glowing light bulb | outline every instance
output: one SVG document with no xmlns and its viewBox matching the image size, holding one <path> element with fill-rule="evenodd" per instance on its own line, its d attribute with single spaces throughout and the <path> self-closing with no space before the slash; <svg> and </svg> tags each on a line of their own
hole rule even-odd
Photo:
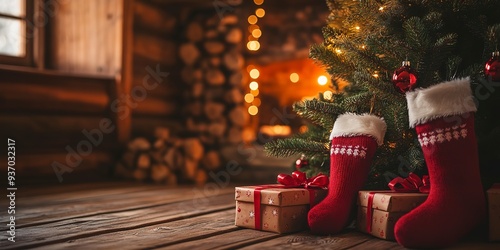
<svg viewBox="0 0 500 250">
<path fill-rule="evenodd" d="M 258 107 L 253 105 L 248 108 L 248 113 L 253 116 L 258 114 Z"/>
<path fill-rule="evenodd" d="M 379 8 L 379 11 L 383 11 L 384 9 L 383 5 L 382 7 Z"/>
<path fill-rule="evenodd" d="M 249 86 L 250 89 L 253 90 L 259 89 L 258 88 L 258 83 L 256 81 L 252 81 Z"/>
<path fill-rule="evenodd" d="M 258 69 L 254 68 L 255 69 L 250 70 L 249 74 L 251 78 L 256 79 L 260 76 L 260 73 Z"/>
<path fill-rule="evenodd" d="M 264 3 L 264 0 L 254 0 L 254 2 L 256 5 L 260 5 Z"/>
<path fill-rule="evenodd" d="M 256 38 L 257 38 L 261 37 L 262 33 L 260 29 L 254 29 L 252 32 L 252 36 Z"/>
<path fill-rule="evenodd" d="M 360 27 L 359 26 L 355 26 L 355 28 L 356 30 L 360 30 Z"/>
<path fill-rule="evenodd" d="M 336 53 L 339 54 L 343 53 L 342 52 L 340 49 L 336 49 Z"/>
<path fill-rule="evenodd" d="M 252 51 L 257 51 L 260 47 L 260 43 L 257 41 L 249 41 L 247 44 L 247 48 Z"/>
<path fill-rule="evenodd" d="M 331 100 L 333 95 L 332 91 L 328 90 L 323 93 L 323 97 L 327 100 Z"/>
<path fill-rule="evenodd" d="M 253 15 L 250 15 L 248 18 L 248 23 L 251 24 L 256 24 L 258 20 L 257 16 Z"/>
<path fill-rule="evenodd" d="M 254 105 L 258 107 L 259 106 L 261 105 L 261 100 L 258 98 L 254 98 L 253 103 Z"/>
<path fill-rule="evenodd" d="M 295 83 L 299 81 L 299 75 L 297 73 L 294 73 L 290 74 L 290 81 L 294 83 Z"/>
<path fill-rule="evenodd" d="M 247 93 L 244 97 L 245 102 L 250 103 L 252 103 L 254 101 L 254 97 L 251 93 Z"/>
<path fill-rule="evenodd" d="M 323 86 L 324 85 L 328 82 L 328 80 L 326 76 L 320 75 L 322 76 L 319 76 L 317 80 L 318 84 Z"/>
<path fill-rule="evenodd" d="M 260 18 L 262 18 L 265 14 L 265 10 L 262 8 L 258 8 L 255 12 L 256 16 Z"/>
</svg>

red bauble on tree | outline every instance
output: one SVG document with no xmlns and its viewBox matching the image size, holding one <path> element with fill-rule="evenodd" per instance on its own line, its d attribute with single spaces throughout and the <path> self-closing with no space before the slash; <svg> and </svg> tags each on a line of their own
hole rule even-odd
<svg viewBox="0 0 500 250">
<path fill-rule="evenodd" d="M 305 155 L 302 154 L 300 158 L 296 160 L 296 169 L 299 170 L 302 168 L 308 167 L 309 166 L 309 162 L 305 156 Z"/>
<path fill-rule="evenodd" d="M 491 79 L 493 81 L 500 81 L 500 53 L 499 51 L 495 51 L 494 53 L 493 51 L 492 57 L 486 62 L 484 72 L 487 79 Z"/>
<path fill-rule="evenodd" d="M 410 67 L 410 61 L 405 60 L 402 64 L 402 67 L 401 67 L 394 72 L 392 79 L 392 81 L 397 91 L 401 92 L 399 93 L 404 93 L 408 91 L 412 90 L 416 87 L 418 79 L 418 77 L 416 71 Z"/>
</svg>

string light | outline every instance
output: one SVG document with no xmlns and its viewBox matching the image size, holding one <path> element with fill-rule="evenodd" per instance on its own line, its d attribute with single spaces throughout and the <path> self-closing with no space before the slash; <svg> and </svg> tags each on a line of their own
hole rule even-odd
<svg viewBox="0 0 500 250">
<path fill-rule="evenodd" d="M 342 52 L 340 49 L 336 49 L 336 53 L 339 54 L 343 53 Z"/>
<path fill-rule="evenodd" d="M 261 100 L 258 98 L 254 98 L 253 103 L 255 106 L 259 107 L 261 104 Z"/>
<path fill-rule="evenodd" d="M 251 90 L 250 93 L 255 97 L 259 95 L 259 89 L 255 89 L 257 90 Z"/>
<path fill-rule="evenodd" d="M 260 27 L 258 25 L 254 24 L 250 25 L 249 24 L 248 31 L 251 32 L 256 29 L 260 29 Z"/>
<path fill-rule="evenodd" d="M 364 45 L 362 45 L 361 48 L 364 49 L 367 47 Z"/>
<path fill-rule="evenodd" d="M 290 74 L 290 81 L 294 83 L 295 83 L 299 81 L 299 75 L 297 73 L 294 73 Z"/>
<path fill-rule="evenodd" d="M 251 78 L 256 79 L 259 77 L 260 73 L 258 69 L 254 68 L 255 69 L 250 70 L 249 74 Z"/>
<path fill-rule="evenodd" d="M 252 81 L 249 85 L 249 87 L 251 90 L 255 90 L 258 89 L 258 83 L 256 81 Z"/>
<path fill-rule="evenodd" d="M 259 50 L 260 46 L 260 43 L 257 41 L 249 41 L 247 44 L 247 48 L 252 51 L 256 51 Z"/>
<path fill-rule="evenodd" d="M 251 93 L 247 93 L 244 97 L 245 102 L 250 103 L 252 103 L 254 101 L 254 97 Z"/>
<path fill-rule="evenodd" d="M 372 75 L 374 78 L 378 78 L 379 77 L 378 72 L 376 72 Z"/>
<path fill-rule="evenodd" d="M 379 8 L 379 11 L 383 11 L 384 9 L 383 5 L 382 7 Z"/>
<path fill-rule="evenodd" d="M 254 2 L 256 5 L 260 5 L 264 3 L 264 0 L 254 0 Z"/>
<path fill-rule="evenodd" d="M 258 111 L 258 107 L 253 105 L 248 108 L 248 113 L 253 116 L 256 115 L 257 115 Z"/>
<path fill-rule="evenodd" d="M 261 30 L 259 29 L 254 29 L 252 32 L 252 36 L 256 38 L 259 38 L 262 34 Z"/>
<path fill-rule="evenodd" d="M 355 26 L 355 28 L 356 30 L 360 30 L 360 27 L 359 26 Z"/>
<path fill-rule="evenodd" d="M 322 75 L 320 76 L 319 76 L 317 80 L 319 85 L 323 85 L 322 86 L 326 84 L 328 81 L 327 77 Z"/>
<path fill-rule="evenodd" d="M 332 91 L 328 90 L 323 93 L 323 97 L 327 100 L 331 100 L 333 96 L 333 95 Z"/>
<path fill-rule="evenodd" d="M 252 24 L 256 24 L 258 20 L 257 16 L 253 15 L 250 15 L 248 18 L 248 23 Z"/>
<path fill-rule="evenodd" d="M 259 8 L 255 11 L 255 15 L 260 18 L 262 18 L 265 14 L 265 10 L 263 8 Z"/>
</svg>

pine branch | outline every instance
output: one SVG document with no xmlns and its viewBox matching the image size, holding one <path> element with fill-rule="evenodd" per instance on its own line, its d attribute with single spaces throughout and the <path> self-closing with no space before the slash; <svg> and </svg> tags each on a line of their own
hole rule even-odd
<svg viewBox="0 0 500 250">
<path fill-rule="evenodd" d="M 297 154 L 303 153 L 309 156 L 320 155 L 328 153 L 328 149 L 329 145 L 324 143 L 311 141 L 305 139 L 297 138 L 288 138 L 284 139 L 278 139 L 265 144 L 265 151 L 268 155 L 278 157 L 288 157 Z"/>
</svg>

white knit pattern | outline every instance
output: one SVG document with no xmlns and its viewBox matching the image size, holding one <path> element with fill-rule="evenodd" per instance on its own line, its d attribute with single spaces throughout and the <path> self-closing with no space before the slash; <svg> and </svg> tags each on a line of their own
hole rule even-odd
<svg viewBox="0 0 500 250">
<path fill-rule="evenodd" d="M 431 131 L 418 134 L 418 139 L 421 146 L 430 146 L 439 143 L 449 142 L 453 140 L 458 140 L 466 138 L 468 131 L 465 123 L 458 126 L 455 126 L 443 128 L 439 128 Z"/>
<path fill-rule="evenodd" d="M 332 145 L 330 153 L 332 155 L 345 155 L 355 157 L 365 158 L 366 154 L 367 148 L 359 145 L 354 145 L 356 146 L 350 145 L 346 145 L 334 144 L 336 145 Z"/>
</svg>

